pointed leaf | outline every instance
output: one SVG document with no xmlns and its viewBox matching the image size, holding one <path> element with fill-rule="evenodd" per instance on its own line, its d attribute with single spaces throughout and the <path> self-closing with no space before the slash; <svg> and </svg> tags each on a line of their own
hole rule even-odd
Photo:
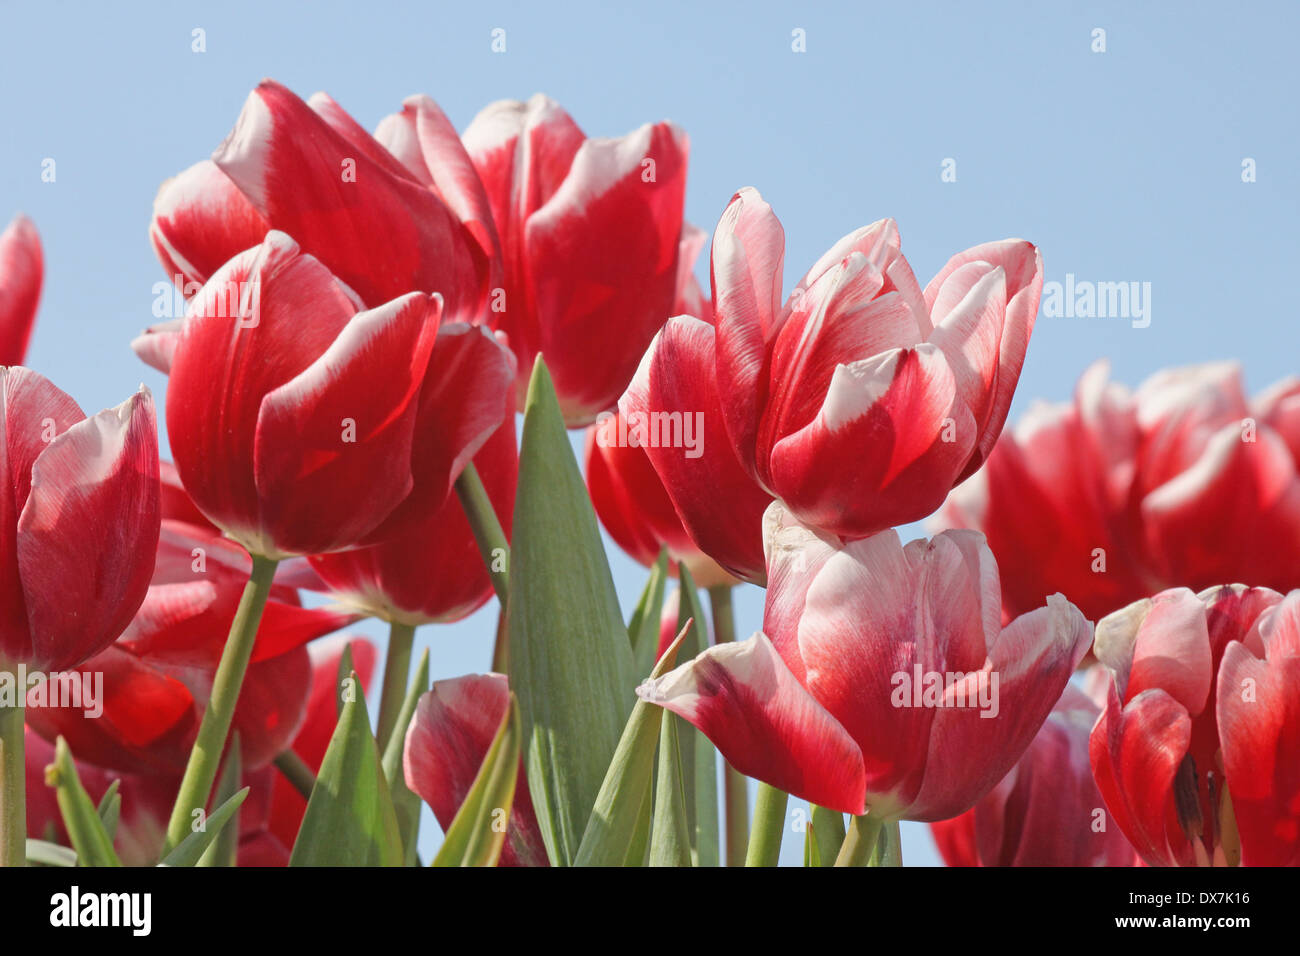
<svg viewBox="0 0 1300 956">
<path fill-rule="evenodd" d="M 668 575 L 668 557 L 666 549 L 661 549 L 658 559 L 652 567 L 641 597 L 628 625 L 628 629 L 634 656 L 634 663 L 637 675 L 648 673 L 653 667 L 657 653 L 660 633 L 660 622 Z"/>
<path fill-rule="evenodd" d="M 34 865 L 58 867 L 75 867 L 77 863 L 77 856 L 75 851 L 70 848 L 46 841 L 29 838 L 26 841 L 26 858 L 29 865 Z"/>
<path fill-rule="evenodd" d="M 290 866 L 401 866 L 404 860 L 399 827 L 356 673 L 347 676 L 352 688 L 339 719 L 320 768 L 290 859 Z"/>
<path fill-rule="evenodd" d="M 64 823 L 80 865 L 118 867 L 122 865 L 113 848 L 112 841 L 92 801 L 81 783 L 70 751 L 64 739 L 60 736 L 56 742 L 54 763 L 45 769 L 45 783 L 56 790 L 56 797 Z"/>
<path fill-rule="evenodd" d="M 519 711 L 516 698 L 513 693 L 496 735 L 462 804 L 447 831 L 444 842 L 431 865 L 440 867 L 455 866 L 496 867 L 507 835 L 507 826 L 512 809 L 519 765 L 521 740 Z"/>
<path fill-rule="evenodd" d="M 679 735 L 683 776 L 683 787 L 687 797 L 687 819 L 695 865 L 702 867 L 715 867 L 720 865 L 718 772 L 716 748 L 701 732 L 692 727 L 685 727 Z M 697 623 L 687 634 L 678 653 L 682 660 L 692 659 L 710 645 L 702 602 L 688 569 L 682 563 L 679 567 L 680 586 L 678 632 L 691 620 Z"/>
<path fill-rule="evenodd" d="M 203 853 L 196 865 L 206 867 L 236 867 L 239 838 L 239 821 L 237 811 L 229 824 L 223 828 Z M 242 777 L 242 764 L 238 730 L 231 733 L 231 741 L 222 765 L 221 772 L 217 782 L 213 802 L 221 806 L 239 791 Z"/>
<path fill-rule="evenodd" d="M 811 809 L 810 821 L 808 827 L 809 835 L 815 842 L 815 849 L 818 861 L 815 866 L 833 866 L 846 835 L 846 828 L 843 814 L 814 804 Z"/>
<path fill-rule="evenodd" d="M 119 792 L 121 779 L 114 779 L 102 796 L 97 807 L 97 812 L 111 841 L 115 839 L 120 816 L 122 800 Z"/>
<path fill-rule="evenodd" d="M 687 824 L 685 794 L 683 789 L 677 725 L 679 718 L 669 713 L 661 726 L 654 808 L 654 817 L 649 866 L 688 867 L 692 865 L 692 855 Z"/>
<path fill-rule="evenodd" d="M 630 644 L 589 497 L 576 462 L 546 365 L 538 357 L 529 387 L 522 436 L 509 577 L 510 608 L 507 617 L 511 686 L 519 701 L 527 781 L 549 859 L 555 865 L 568 865 L 576 858 L 587 822 L 634 703 L 636 677 Z"/>
<path fill-rule="evenodd" d="M 245 787 L 234 794 L 224 802 L 210 815 L 205 818 L 203 830 L 192 832 L 165 857 L 159 865 L 167 867 L 195 867 L 204 854 L 217 840 L 228 826 L 236 830 L 237 841 L 237 823 L 232 820 L 249 793 L 249 788 Z"/>
<path fill-rule="evenodd" d="M 643 825 L 647 833 L 651 806 L 651 787 L 655 753 L 663 709 L 639 699 L 628 721 L 595 802 L 574 865 L 597 866 L 642 865 L 644 861 L 643 845 L 638 838 Z M 673 666 L 679 646 L 685 635 L 684 630 L 666 651 L 650 676 L 656 679 Z"/>
</svg>

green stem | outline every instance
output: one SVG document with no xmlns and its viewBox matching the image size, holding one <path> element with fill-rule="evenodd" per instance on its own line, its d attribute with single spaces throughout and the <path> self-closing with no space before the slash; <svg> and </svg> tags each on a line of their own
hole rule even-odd
<svg viewBox="0 0 1300 956">
<path fill-rule="evenodd" d="M 206 806 L 219 766 L 254 645 L 259 623 L 267 600 L 278 561 L 254 555 L 250 579 L 244 589 L 214 678 L 208 707 L 204 714 L 173 809 L 168 827 L 164 855 L 179 844 L 191 831 L 193 812 Z"/>
<path fill-rule="evenodd" d="M 456 480 L 455 488 L 501 605 L 504 609 L 507 603 L 508 585 L 509 544 L 490 499 L 474 465 L 471 461 Z"/>
<path fill-rule="evenodd" d="M 273 760 L 274 764 L 284 777 L 304 799 L 309 799 L 315 784 L 315 775 L 308 764 L 294 750 L 286 750 L 277 755 Z"/>
<path fill-rule="evenodd" d="M 492 669 L 495 673 L 504 674 L 509 673 L 509 637 L 507 627 L 506 609 L 502 607 L 499 614 L 493 651 L 492 664 Z"/>
<path fill-rule="evenodd" d="M 0 705 L 0 866 L 26 866 L 26 836 L 24 726 L 25 687 L 19 687 L 13 677 L 15 704 L 11 706 Z"/>
<path fill-rule="evenodd" d="M 836 867 L 863 867 L 871 865 L 872 858 L 883 824 L 882 818 L 872 815 L 856 816 L 851 817 L 848 832 L 835 862 Z"/>
<path fill-rule="evenodd" d="M 759 782 L 749 845 L 745 863 L 746 867 L 768 867 L 777 866 L 784 833 L 788 794 L 768 784 Z"/>
<path fill-rule="evenodd" d="M 406 696 L 415 629 L 413 625 L 391 621 L 376 735 L 378 746 L 381 754 L 395 729 L 400 711 Z"/>
<path fill-rule="evenodd" d="M 747 858 L 748 832 L 748 795 L 746 778 L 724 761 L 724 800 L 726 843 L 726 865 L 730 867 L 744 866 Z M 713 622 L 715 643 L 720 645 L 736 640 L 731 585 L 717 585 L 708 589 Z"/>
<path fill-rule="evenodd" d="M 902 867 L 900 823 L 896 820 L 881 825 L 871 857 L 871 861 L 868 865 L 876 867 Z"/>
</svg>

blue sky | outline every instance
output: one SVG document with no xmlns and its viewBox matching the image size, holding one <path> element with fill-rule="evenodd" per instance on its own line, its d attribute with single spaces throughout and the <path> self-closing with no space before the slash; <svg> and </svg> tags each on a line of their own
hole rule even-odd
<svg viewBox="0 0 1300 956">
<path fill-rule="evenodd" d="M 1088 362 L 1107 355 L 1118 379 L 1133 383 L 1162 366 L 1222 358 L 1240 359 L 1253 391 L 1300 369 L 1291 300 L 1279 291 L 1300 257 L 1300 134 L 1294 45 L 1300 10 L 1294 3 L 820 3 L 552 3 L 134 3 L 128 6 L 5 2 L 0 3 L 0 222 L 22 209 L 35 219 L 46 246 L 47 284 L 28 361 L 92 410 L 118 403 L 142 381 L 162 396 L 166 381 L 133 357 L 127 343 L 150 320 L 154 283 L 164 276 L 146 240 L 151 204 L 160 181 L 210 153 L 232 125 L 249 90 L 266 75 L 305 95 L 323 88 L 370 129 L 412 92 L 432 95 L 461 129 L 487 102 L 545 91 L 567 107 L 589 135 L 617 135 L 647 121 L 670 117 L 692 136 L 687 216 L 708 232 L 737 187 L 757 186 L 786 228 L 789 283 L 842 234 L 887 215 L 899 220 L 905 252 L 923 284 L 956 251 L 985 240 L 1021 235 L 1041 246 L 1048 281 L 1150 282 L 1149 326 L 1118 318 L 1039 317 L 1012 415 L 1034 397 L 1064 399 Z M 496 611 L 488 608 L 460 625 L 420 631 L 438 678 L 487 669 Z M 644 574 L 615 551 L 610 556 L 624 606 L 631 608 Z M 760 624 L 762 594 L 751 587 L 738 597 L 739 628 L 747 634 Z M 907 827 L 903 856 L 911 864 L 936 860 L 922 827 Z M 490 51 L 494 28 L 505 29 L 506 53 Z M 206 53 L 191 51 L 193 29 L 205 30 Z M 437 841 L 430 817 L 421 843 L 426 853 Z M 54 183 L 40 179 L 47 157 L 57 163 Z M 791 50 L 794 30 L 805 31 L 806 53 Z M 945 160 L 955 160 L 956 182 L 941 181 Z M 1256 182 L 1242 182 L 1246 159 L 1254 160 Z M 1105 52 L 1092 52 L 1097 28 L 1105 30 Z M 796 859 L 799 841 L 788 837 L 785 857 Z"/>
</svg>

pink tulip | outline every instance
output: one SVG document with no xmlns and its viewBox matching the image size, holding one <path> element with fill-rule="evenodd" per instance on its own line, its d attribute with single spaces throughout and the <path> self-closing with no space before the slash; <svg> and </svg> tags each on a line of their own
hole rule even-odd
<svg viewBox="0 0 1300 956">
<path fill-rule="evenodd" d="M 434 683 L 432 690 L 422 696 L 405 740 L 404 761 L 406 785 L 430 806 L 444 831 L 449 827 L 469 791 L 509 705 L 508 680 L 503 674 L 472 675 Z M 501 866 L 548 866 L 548 858 L 533 807 L 521 759 L 506 838 L 499 862 Z"/>
<path fill-rule="evenodd" d="M 1300 580 L 1300 383 L 1284 380 L 1252 402 L 1245 396 L 1236 365 L 1220 363 L 1166 370 L 1153 375 L 1135 391 L 1107 380 L 1107 365 L 1100 361 L 1083 373 L 1071 404 L 1034 406 L 1015 427 L 1004 434 L 981 472 L 952 493 L 938 520 L 941 525 L 982 529 L 1002 568 L 1005 606 L 1012 615 L 1038 604 L 1046 594 L 1061 590 L 1094 620 L 1163 588 L 1184 585 L 1197 589 L 1234 581 L 1250 581 L 1285 591 Z"/>
<path fill-rule="evenodd" d="M 1078 611 L 1059 595 L 1002 629 L 997 567 L 978 533 L 950 532 L 903 546 L 893 530 L 837 547 L 797 523 L 782 505 L 774 504 L 765 516 L 768 589 L 763 632 L 746 642 L 716 646 L 638 691 L 642 697 L 674 711 L 706 733 L 736 770 L 827 808 L 894 819 L 941 820 L 964 812 L 1002 779 L 1029 745 L 1091 642 L 1091 627 Z"/>
<path fill-rule="evenodd" d="M 123 631 L 146 596 L 160 524 L 157 431 L 152 395 L 144 388 L 122 404 L 88 418 L 73 400 L 42 376 L 23 367 L 0 367 L 0 395 L 5 413 L 0 422 L 0 451 L 5 455 L 5 485 L 0 508 L 0 671 L 22 664 L 35 671 L 52 671 L 75 666 L 110 645 Z"/>
<path fill-rule="evenodd" d="M 1024 754 L 1008 774 L 970 810 L 956 818 L 931 824 L 932 835 L 949 866 L 1130 866 L 1136 864 L 1135 852 L 1115 822 L 1108 817 L 1093 779 L 1088 754 L 1089 733 L 1099 713 L 1099 707 L 1078 689 L 1069 685 Z"/>
<path fill-rule="evenodd" d="M 26 216 L 18 215 L 0 235 L 0 366 L 19 365 L 24 359 L 36 316 L 43 278 L 43 256 L 39 236 L 33 223 Z"/>
<path fill-rule="evenodd" d="M 488 197 L 499 235 L 505 270 L 505 286 L 489 307 L 488 322 L 506 332 L 518 358 L 520 408 L 536 353 L 545 355 L 567 424 L 583 427 L 614 406 L 655 333 L 671 314 L 677 280 L 688 148 L 686 133 L 670 123 L 647 124 L 618 139 L 589 139 L 559 105 L 539 93 L 527 102 L 503 101 L 488 105 L 465 130 L 463 141 Z"/>
<path fill-rule="evenodd" d="M 1098 787 L 1112 815 L 1146 862 L 1152 865 L 1300 865 L 1300 710 L 1300 589 L 1285 596 L 1268 589 L 1235 585 L 1212 588 L 1197 595 L 1185 588 L 1166 590 L 1108 616 L 1097 625 L 1096 654 L 1112 676 L 1107 705 L 1090 737 L 1091 762 Z"/>
</svg>

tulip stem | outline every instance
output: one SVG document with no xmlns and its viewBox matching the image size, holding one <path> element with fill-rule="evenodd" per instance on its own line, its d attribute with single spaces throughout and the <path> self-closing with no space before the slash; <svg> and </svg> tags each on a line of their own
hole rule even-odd
<svg viewBox="0 0 1300 956">
<path fill-rule="evenodd" d="M 246 672 L 250 661 L 260 620 L 265 607 L 278 561 L 253 554 L 251 576 L 243 591 L 212 685 L 210 699 L 193 746 L 168 826 L 164 854 L 177 846 L 192 830 L 194 812 L 206 806 L 221 760 Z"/>
<path fill-rule="evenodd" d="M 14 705 L 0 704 L 0 866 L 26 866 L 26 823 L 25 790 L 26 776 L 24 746 L 24 709 L 26 688 L 18 686 L 14 678 Z"/>
<path fill-rule="evenodd" d="M 315 785 L 315 775 L 308 764 L 294 751 L 290 749 L 282 752 L 275 757 L 273 762 L 282 775 L 304 799 L 310 799 L 312 791 Z"/>
<path fill-rule="evenodd" d="M 395 730 L 400 710 L 405 700 L 414 638 L 415 626 L 391 620 L 386 656 L 376 738 L 381 754 L 386 747 L 389 739 Z"/>
<path fill-rule="evenodd" d="M 864 816 L 853 816 L 848 831 L 834 866 L 881 867 L 898 867 L 902 866 L 900 825 L 898 820 L 889 820 L 869 814 Z"/>
<path fill-rule="evenodd" d="M 759 782 L 749 843 L 745 867 L 777 867 L 784 833 L 788 796 L 785 792 L 765 783 Z"/>
<path fill-rule="evenodd" d="M 748 832 L 748 795 L 746 778 L 724 760 L 724 796 L 726 847 L 726 865 L 730 867 L 744 866 L 747 858 Z M 735 641 L 734 612 L 732 602 L 732 587 L 728 585 L 717 585 L 708 589 L 716 645 Z"/>
<path fill-rule="evenodd" d="M 491 501 L 474 465 L 470 461 L 455 482 L 455 487 L 497 596 L 503 608 L 507 605 L 508 586 L 509 544 Z"/>
</svg>

